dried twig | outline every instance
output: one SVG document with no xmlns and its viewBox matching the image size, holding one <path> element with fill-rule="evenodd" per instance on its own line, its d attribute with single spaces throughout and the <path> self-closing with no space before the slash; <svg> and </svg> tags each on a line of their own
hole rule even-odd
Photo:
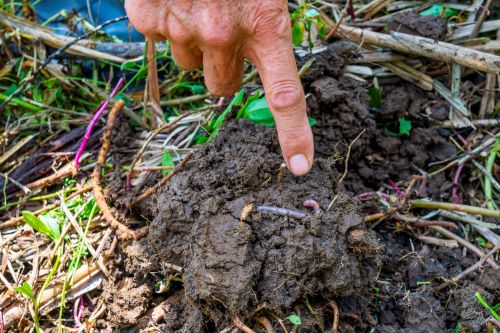
<svg viewBox="0 0 500 333">
<path fill-rule="evenodd" d="M 165 184 L 178 172 L 183 168 L 192 155 L 194 151 L 190 151 L 179 164 L 175 169 L 174 171 L 167 175 L 162 179 L 155 185 L 144 192 L 140 195 L 135 198 L 129 205 L 129 208 L 137 204 L 150 196 Z"/>
<path fill-rule="evenodd" d="M 360 138 L 366 131 L 364 128 L 350 144 L 349 143 L 347 155 L 344 162 L 344 171 L 342 176 L 338 182 L 340 184 L 341 184 L 347 175 L 348 171 L 348 165 L 351 153 L 351 151 L 353 146 Z"/>
<path fill-rule="evenodd" d="M 455 234 L 439 226 L 432 226 L 431 229 L 439 233 L 448 238 L 456 240 L 459 244 L 465 247 L 475 254 L 481 258 L 484 254 L 481 250 L 471 243 Z M 488 258 L 487 261 L 494 269 L 498 269 L 499 267 L 497 263 L 493 260 L 490 258 Z"/>
</svg>

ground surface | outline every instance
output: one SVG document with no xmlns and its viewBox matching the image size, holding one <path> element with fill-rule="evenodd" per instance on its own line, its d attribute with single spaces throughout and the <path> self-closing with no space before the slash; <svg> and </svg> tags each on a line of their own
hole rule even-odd
<svg viewBox="0 0 500 333">
<path fill-rule="evenodd" d="M 163 332 L 207 332 L 221 330 L 231 325 L 230 319 L 237 315 L 250 326 L 260 328 L 254 321 L 256 314 L 270 314 L 283 318 L 291 314 L 299 314 L 302 320 L 299 332 L 313 332 L 331 328 L 333 317 L 329 303 L 334 299 L 340 309 L 340 332 L 370 331 L 373 327 L 378 332 L 443 332 L 455 329 L 460 321 L 469 331 L 478 332 L 488 315 L 473 295 L 478 291 L 491 303 L 499 294 L 500 276 L 490 268 L 468 276 L 463 285 L 440 291 L 434 288 L 445 277 L 452 277 L 478 260 L 468 252 L 464 257 L 462 248 L 433 247 L 419 242 L 416 230 L 400 228 L 393 222 L 383 222 L 370 230 L 360 217 L 373 212 L 369 205 L 364 208 L 352 196 L 363 191 L 376 190 L 387 179 L 404 180 L 433 161 L 439 161 L 454 155 L 457 151 L 446 139 L 448 132 L 428 127 L 424 120 L 408 137 L 392 137 L 382 128 L 376 128 L 376 118 L 397 119 L 397 115 L 410 115 L 425 99 L 425 95 L 409 85 L 387 86 L 382 109 L 376 114 L 368 106 L 368 97 L 361 85 L 350 79 L 336 77 L 335 69 L 317 63 L 317 78 L 305 81 L 309 91 L 308 104 L 311 115 L 319 122 L 314 128 L 317 157 L 313 170 L 304 178 L 292 177 L 281 165 L 282 161 L 274 129 L 261 127 L 242 121 L 232 120 L 215 140 L 196 152 L 185 168 L 143 206 L 139 214 L 151 219 L 149 237 L 120 252 L 119 278 L 130 282 L 109 293 L 110 315 L 101 325 L 134 325 L 147 309 L 156 307 L 164 311 L 164 319 L 157 322 Z M 436 199 L 449 196 L 450 187 L 444 176 L 432 178 L 425 188 L 427 195 Z M 304 211 L 308 216 L 303 219 L 257 212 L 259 204 Z M 173 282 L 169 292 L 154 294 L 155 277 L 149 272 L 159 272 L 160 276 L 175 276 L 183 282 Z M 347 147 L 362 130 L 367 130 L 352 147 L 348 176 L 342 184 L 337 184 L 343 172 Z M 305 199 L 315 199 L 324 210 L 318 215 L 302 206 Z M 337 199 L 329 212 L 325 210 L 336 195 Z M 275 331 L 281 330 L 278 322 L 273 321 Z M 182 272 L 172 269 L 171 265 L 182 267 Z"/>
</svg>

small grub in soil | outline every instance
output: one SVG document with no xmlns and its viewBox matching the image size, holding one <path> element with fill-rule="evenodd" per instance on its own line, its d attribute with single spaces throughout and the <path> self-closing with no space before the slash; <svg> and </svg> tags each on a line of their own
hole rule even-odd
<svg viewBox="0 0 500 333">
<path fill-rule="evenodd" d="M 351 295 L 359 288 L 367 285 L 373 277 L 361 268 L 361 262 L 375 266 L 381 248 L 372 231 L 367 230 L 348 197 L 341 195 L 332 209 L 318 216 L 311 212 L 302 220 L 253 211 L 241 220 L 241 213 L 248 204 L 273 206 L 301 210 L 305 199 L 314 198 L 321 207 L 326 207 L 337 189 L 336 179 L 338 175 L 328 160 L 318 159 L 310 173 L 304 177 L 295 177 L 287 173 L 279 183 L 278 178 L 282 158 L 274 129 L 259 127 L 242 121 L 230 123 L 220 134 L 218 138 L 195 153 L 183 172 L 175 176 L 162 190 L 154 206 L 156 211 L 148 239 L 156 255 L 154 261 L 161 265 L 166 262 L 184 267 L 185 271 L 183 278 L 186 295 L 194 303 L 220 327 L 234 314 L 250 317 L 258 305 L 265 304 L 281 313 L 308 295 L 320 295 L 325 298 Z"/>
</svg>

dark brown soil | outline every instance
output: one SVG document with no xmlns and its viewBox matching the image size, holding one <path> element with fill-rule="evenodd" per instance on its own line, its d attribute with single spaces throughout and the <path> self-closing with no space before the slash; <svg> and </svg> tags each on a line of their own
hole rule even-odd
<svg viewBox="0 0 500 333">
<path fill-rule="evenodd" d="M 196 153 L 183 171 L 165 187 L 154 204 L 156 212 L 148 239 L 160 265 L 168 263 L 184 267 L 183 283 L 189 300 L 196 303 L 220 328 L 233 316 L 250 317 L 257 308 L 264 305 L 282 315 L 295 303 L 308 295 L 321 295 L 326 299 L 352 294 L 356 289 L 368 284 L 376 272 L 376 253 L 381 250 L 372 232 L 367 230 L 348 197 L 340 195 L 331 211 L 325 211 L 318 216 L 302 207 L 303 200 L 313 198 L 325 209 L 338 190 L 335 178 L 339 176 L 331 167 L 332 161 L 318 159 L 311 173 L 301 178 L 294 177 L 281 168 L 282 160 L 275 131 L 243 122 L 229 124 L 215 141 Z M 278 215 L 257 212 L 256 207 L 266 205 L 304 211 L 309 215 L 301 220 Z M 360 261 L 372 262 L 374 270 L 361 270 Z M 246 206 L 252 204 L 254 208 L 246 218 L 241 218 Z"/>
<path fill-rule="evenodd" d="M 389 31 L 394 31 L 430 38 L 438 40 L 442 40 L 446 36 L 447 30 L 447 26 L 446 22 L 442 17 L 436 16 L 423 16 L 413 12 L 408 12 L 406 13 L 402 13 L 394 16 L 388 27 Z"/>
<path fill-rule="evenodd" d="M 314 75 L 306 79 L 309 114 L 318 121 L 314 129 L 317 159 L 311 173 L 301 178 L 291 176 L 283 167 L 275 130 L 231 120 L 216 139 L 198 150 L 184 169 L 152 198 L 139 214 L 151 220 L 149 236 L 140 242 L 125 246 L 117 252 L 115 279 L 106 290 L 109 315 L 100 325 L 114 330 L 125 327 L 134 332 L 154 323 L 161 332 L 217 332 L 231 325 L 232 318 L 237 315 L 259 333 L 261 328 L 255 321 L 255 314 L 266 314 L 270 319 L 298 313 L 302 320 L 299 332 L 317 332 L 331 329 L 333 320 L 330 301 L 334 300 L 340 308 L 340 332 L 430 332 L 448 332 L 461 327 L 472 332 L 480 332 L 489 313 L 476 300 L 475 293 L 479 292 L 491 305 L 499 301 L 500 275 L 489 267 L 471 274 L 458 285 L 439 291 L 435 287 L 475 263 L 477 258 L 459 248 L 435 247 L 419 242 L 416 230 L 400 227 L 393 221 L 385 221 L 372 230 L 367 229 L 360 216 L 375 212 L 372 207 L 364 208 L 351 200 L 353 194 L 380 189 L 389 179 L 396 182 L 432 168 L 431 164 L 456 155 L 455 147 L 446 139 L 454 133 L 432 127 L 433 120 L 440 118 L 444 104 L 434 96 L 405 84 L 382 87 L 383 103 L 380 109 L 371 108 L 365 86 L 341 76 L 342 59 L 337 46 L 321 56 L 312 69 Z M 421 195 L 449 202 L 452 174 L 442 173 L 419 189 Z M 258 212 L 260 204 L 306 212 L 308 217 L 301 219 Z M 363 134 L 352 147 L 348 175 L 342 186 L 336 183 L 343 171 L 348 145 L 364 130 Z M 394 135 L 401 117 L 411 120 L 413 125 L 410 136 Z M 183 282 L 172 282 L 168 291 L 155 293 L 155 283 L 175 276 Z M 318 215 L 303 207 L 304 199 L 315 199 L 324 210 Z M 428 119 L 421 116 L 425 101 L 433 101 Z M 325 209 L 338 193 L 337 199 L 329 212 Z M 277 321 L 273 319 L 275 332 L 281 331 Z M 172 269 L 172 265 L 183 267 L 182 273 Z"/>
</svg>

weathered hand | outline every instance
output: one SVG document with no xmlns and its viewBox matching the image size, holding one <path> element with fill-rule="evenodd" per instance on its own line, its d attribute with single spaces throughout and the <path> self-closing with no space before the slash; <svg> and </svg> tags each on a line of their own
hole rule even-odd
<svg viewBox="0 0 500 333">
<path fill-rule="evenodd" d="M 209 91 L 216 95 L 223 96 L 231 96 L 242 84 L 245 57 L 257 67 L 264 86 L 267 101 L 276 121 L 280 144 L 289 170 L 296 175 L 303 175 L 311 169 L 313 158 L 313 138 L 306 114 L 306 105 L 303 89 L 298 76 L 292 45 L 290 21 L 286 0 L 126 0 L 125 5 L 129 18 L 136 29 L 148 37 L 157 40 L 168 39 L 171 43 L 171 50 L 175 62 L 184 69 L 193 69 L 203 65 L 206 85 Z"/>
</svg>

